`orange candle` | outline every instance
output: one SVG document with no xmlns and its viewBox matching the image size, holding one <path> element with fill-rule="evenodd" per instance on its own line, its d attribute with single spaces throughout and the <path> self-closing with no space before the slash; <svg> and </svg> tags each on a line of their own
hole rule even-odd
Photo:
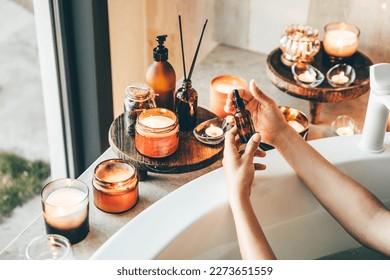
<svg viewBox="0 0 390 280">
<path fill-rule="evenodd" d="M 235 89 L 241 89 L 248 90 L 248 83 L 242 78 L 237 76 L 229 75 L 224 75 L 216 77 L 211 81 L 210 86 L 210 108 L 213 113 L 222 118 L 226 117 L 228 114 L 224 111 L 224 107 L 226 103 L 226 98 L 228 93 L 233 91 Z"/>
<path fill-rule="evenodd" d="M 138 191 L 138 182 L 136 169 L 132 164 L 120 159 L 111 159 L 102 162 L 95 167 L 93 182 L 94 203 L 100 210 L 111 213 L 120 213 L 128 210 L 135 206 L 138 201 L 139 196 Z"/>
<path fill-rule="evenodd" d="M 155 158 L 163 158 L 172 154 L 177 150 L 179 143 L 179 126 L 177 116 L 170 110 L 162 108 L 156 108 L 143 111 L 138 117 L 136 126 L 135 145 L 136 148 L 139 153 L 148 157 Z"/>
</svg>

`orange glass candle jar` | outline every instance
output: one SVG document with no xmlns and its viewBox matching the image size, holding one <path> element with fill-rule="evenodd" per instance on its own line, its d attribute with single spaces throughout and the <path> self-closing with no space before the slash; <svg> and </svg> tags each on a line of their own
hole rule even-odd
<svg viewBox="0 0 390 280">
<path fill-rule="evenodd" d="M 135 146 L 139 153 L 148 157 L 155 158 L 163 158 L 172 154 L 177 150 L 179 143 L 179 126 L 177 116 L 170 110 L 162 108 L 154 108 L 143 111 L 139 116 L 136 123 Z"/>
<path fill-rule="evenodd" d="M 224 107 L 226 103 L 227 94 L 235 89 L 241 89 L 248 90 L 248 85 L 247 81 L 240 77 L 231 75 L 224 75 L 213 78 L 210 84 L 210 108 L 213 113 L 222 118 L 226 117 L 228 114 L 224 111 Z"/>
<path fill-rule="evenodd" d="M 138 185 L 137 172 L 134 166 L 121 159 L 111 159 L 102 162 L 97 165 L 94 171 L 94 177 L 92 182 L 93 186 L 94 204 L 95 202 L 96 207 L 103 211 L 111 213 L 119 213 L 131 209 L 138 201 L 139 196 L 138 191 Z"/>
</svg>

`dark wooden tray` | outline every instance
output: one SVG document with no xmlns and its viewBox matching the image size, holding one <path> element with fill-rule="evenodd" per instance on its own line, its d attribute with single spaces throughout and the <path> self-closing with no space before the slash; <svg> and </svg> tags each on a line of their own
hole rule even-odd
<svg viewBox="0 0 390 280">
<path fill-rule="evenodd" d="M 197 140 L 191 131 L 179 131 L 179 146 L 177 151 L 173 154 L 165 158 L 159 159 L 150 158 L 142 155 L 136 150 L 135 145 L 134 137 L 126 133 L 124 118 L 124 114 L 121 115 L 115 119 L 110 128 L 109 133 L 109 143 L 115 153 L 121 158 L 131 162 L 136 168 L 142 171 L 148 171 L 158 173 L 174 174 L 188 172 L 198 170 L 206 167 L 214 163 L 222 157 L 223 143 L 215 146 L 209 146 L 202 143 Z M 217 116 L 204 108 L 198 107 L 198 123 L 199 123 Z"/>
<path fill-rule="evenodd" d="M 356 52 L 353 56 L 343 62 L 345 62 L 354 67 L 356 74 L 356 79 L 350 86 L 346 87 L 334 88 L 328 83 L 326 79 L 316 88 L 306 88 L 296 83 L 291 72 L 291 68 L 283 64 L 280 58 L 282 52 L 279 47 L 270 53 L 267 58 L 267 73 L 273 84 L 285 92 L 295 97 L 311 101 L 311 119 L 312 123 L 317 123 L 320 109 L 320 103 L 329 102 L 341 102 L 356 98 L 369 91 L 369 66 L 373 64 L 369 58 L 360 52 Z M 320 51 L 314 58 L 312 65 L 321 71 L 326 76 L 327 71 L 333 66 L 321 47 Z"/>
</svg>

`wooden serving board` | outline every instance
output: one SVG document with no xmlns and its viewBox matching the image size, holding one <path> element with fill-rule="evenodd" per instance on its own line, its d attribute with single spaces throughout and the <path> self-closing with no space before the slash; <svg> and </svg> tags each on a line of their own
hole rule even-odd
<svg viewBox="0 0 390 280">
<path fill-rule="evenodd" d="M 134 136 L 130 136 L 126 131 L 124 119 L 124 114 L 121 115 L 115 119 L 110 128 L 109 133 L 109 142 L 111 147 L 118 157 L 126 160 L 132 163 L 135 167 L 141 171 L 148 171 L 158 173 L 174 174 L 188 172 L 198 170 L 206 167 L 214 163 L 221 158 L 224 145 L 223 142 L 215 146 L 209 146 L 198 141 L 191 131 L 179 131 L 179 146 L 177 151 L 173 154 L 167 157 L 159 159 L 150 158 L 142 155 L 135 149 L 135 140 Z M 217 117 L 205 108 L 198 107 L 198 124 L 206 120 Z"/>
</svg>

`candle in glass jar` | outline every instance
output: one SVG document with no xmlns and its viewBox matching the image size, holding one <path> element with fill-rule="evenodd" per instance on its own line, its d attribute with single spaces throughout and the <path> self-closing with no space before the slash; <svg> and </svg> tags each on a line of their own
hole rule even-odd
<svg viewBox="0 0 390 280">
<path fill-rule="evenodd" d="M 141 113 L 138 118 L 136 126 L 135 145 L 136 148 L 139 153 L 148 157 L 155 158 L 161 158 L 166 157 L 172 154 L 177 150 L 179 143 L 179 126 L 177 117 L 172 111 L 161 108 L 156 108 L 154 109 L 149 109 Z"/>
<path fill-rule="evenodd" d="M 207 128 L 206 128 L 205 132 L 207 136 L 212 137 L 219 137 L 223 135 L 223 130 L 219 127 L 217 127 L 212 124 Z"/>
<path fill-rule="evenodd" d="M 50 234 L 59 234 L 68 238 L 72 244 L 76 243 L 85 238 L 89 231 L 88 212 L 89 205 L 88 196 L 88 187 L 80 181 L 71 179 L 60 179 L 47 184 L 41 192 L 45 224 L 47 233 Z"/>
<path fill-rule="evenodd" d="M 324 42 L 323 43 L 325 52 L 331 56 L 343 58 L 352 56 L 357 50 L 358 46 L 358 38 L 360 32 L 358 28 L 352 25 L 345 23 L 340 22 L 338 23 L 332 23 L 325 26 Z"/>
<path fill-rule="evenodd" d="M 214 78 L 210 84 L 210 108 L 213 113 L 222 118 L 226 117 L 228 114 L 224 111 L 224 107 L 226 103 L 227 94 L 231 92 L 235 89 L 242 90 L 248 90 L 248 84 L 245 80 L 240 77 L 231 75 L 223 75 Z"/>
<path fill-rule="evenodd" d="M 100 210 L 111 213 L 120 213 L 128 210 L 135 206 L 138 201 L 139 196 L 138 191 L 138 182 L 136 169 L 132 164 L 120 159 L 112 159 L 101 162 L 97 165 L 94 171 L 93 185 L 94 201 L 95 204 Z"/>
</svg>

